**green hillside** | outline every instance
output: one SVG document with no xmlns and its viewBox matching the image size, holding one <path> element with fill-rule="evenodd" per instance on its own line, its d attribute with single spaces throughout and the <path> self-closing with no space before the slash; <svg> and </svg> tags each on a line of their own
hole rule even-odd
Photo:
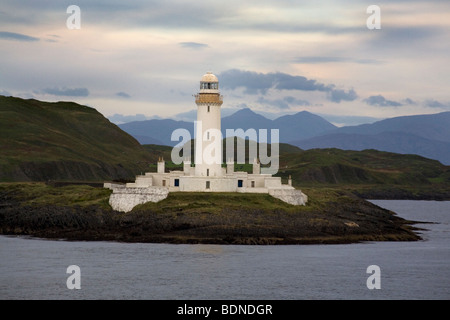
<svg viewBox="0 0 450 320">
<path fill-rule="evenodd" d="M 61 102 L 53 103 L 9 97 L 0 96 L 0 181 L 43 181 L 56 179 L 61 180 L 88 180 L 121 179 L 133 178 L 136 173 L 146 169 L 148 164 L 155 161 L 155 157 L 147 151 L 132 137 L 107 120 L 102 114 L 92 108 L 71 102 Z"/>
<path fill-rule="evenodd" d="M 301 187 L 337 187 L 349 189 L 364 197 L 381 198 L 423 198 L 450 199 L 450 166 L 443 165 L 438 161 L 429 159 L 416 155 L 407 155 L 371 150 L 355 151 L 335 149 L 314 149 L 296 153 L 285 153 L 280 155 L 280 169 L 277 175 L 283 177 L 292 176 L 294 186 Z"/>
<path fill-rule="evenodd" d="M 110 122 L 102 115 L 94 109 L 71 102 L 61 102 L 53 103 L 0 96 L 0 181 L 42 181 L 55 180 L 78 181 L 134 180 L 136 174 L 148 171 L 156 171 L 156 162 L 159 157 L 166 159 L 166 170 L 180 170 L 183 166 L 170 163 L 172 147 L 153 145 L 141 145 L 132 137 Z M 365 197 L 380 198 L 425 198 L 450 199 L 450 166 L 443 166 L 440 162 L 415 155 L 406 155 L 373 150 L 353 151 L 334 149 L 322 149 L 302 150 L 294 146 L 281 143 L 279 147 L 280 157 L 280 168 L 278 174 L 286 183 L 288 175 L 292 176 L 294 186 L 301 188 L 314 187 L 329 187 L 346 189 Z M 247 152 L 245 156 L 247 164 L 235 164 L 235 170 L 252 172 L 252 165 Z M 224 139 L 222 150 L 226 150 L 226 143 Z M 245 141 L 246 151 L 250 145 Z"/>
<path fill-rule="evenodd" d="M 291 175 L 295 179 L 307 183 L 318 183 L 339 184 L 354 183 L 395 184 L 409 185 L 416 184 L 429 184 L 441 182 L 450 183 L 450 166 L 443 166 L 440 162 L 415 155 L 405 155 L 374 150 L 354 151 L 335 149 L 313 149 L 298 153 L 285 153 L 280 156 L 280 174 Z"/>
<path fill-rule="evenodd" d="M 302 150 L 292 145 L 279 143 L 279 172 L 275 175 L 282 178 L 284 183 L 287 183 L 287 177 L 291 176 L 295 187 L 302 189 L 306 187 L 321 187 L 346 189 L 367 198 L 402 199 L 408 198 L 413 199 L 450 199 L 450 166 L 445 166 L 438 161 L 415 155 L 408 155 L 372 150 L 357 151 L 334 149 L 320 149 Z M 147 150 L 162 157 L 166 160 L 166 169 L 171 170 L 182 170 L 182 166 L 172 164 L 170 160 L 171 147 L 151 145 L 143 145 Z M 252 161 L 249 161 L 248 154 L 249 144 L 246 140 L 245 145 L 246 152 L 245 156 L 246 164 L 235 164 L 235 171 L 241 171 L 252 172 Z M 150 171 L 156 171 L 156 163 L 150 165 Z M 226 143 L 224 139 L 222 150 L 226 150 Z M 269 144 L 267 153 L 271 155 L 271 148 Z M 191 140 L 191 151 L 195 145 Z M 235 162 L 236 160 L 236 139 L 235 141 Z"/>
<path fill-rule="evenodd" d="M 224 167 L 228 157 L 233 151 L 235 164 L 235 170 L 251 172 L 252 168 L 253 159 L 249 159 L 249 141 L 234 137 L 233 143 L 235 149 L 228 154 L 227 147 L 228 140 L 233 138 L 229 138 L 223 139 L 222 145 L 223 155 L 222 159 Z M 169 146 L 163 146 L 151 144 L 143 145 L 146 150 L 158 157 L 164 158 L 167 168 L 171 170 L 182 170 L 182 164 L 176 165 L 171 162 L 171 153 L 174 148 Z M 284 143 L 278 143 L 279 154 L 297 154 L 302 152 L 301 148 Z M 237 162 L 239 151 L 238 153 L 237 143 L 238 139 L 243 146 L 245 164 L 238 164 Z M 195 159 L 195 140 L 191 140 L 186 144 L 190 143 L 191 159 Z M 272 146 L 270 143 L 267 147 L 267 153 L 270 157 Z M 150 167 L 154 172 L 156 169 L 156 163 L 150 165 Z M 259 154 L 259 144 L 257 144 L 257 154 Z M 182 152 L 179 149 L 178 152 Z"/>
</svg>

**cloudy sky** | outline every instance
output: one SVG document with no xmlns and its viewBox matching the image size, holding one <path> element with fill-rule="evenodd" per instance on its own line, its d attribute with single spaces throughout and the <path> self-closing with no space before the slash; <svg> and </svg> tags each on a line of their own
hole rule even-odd
<svg viewBox="0 0 450 320">
<path fill-rule="evenodd" d="M 256 111 L 278 114 L 293 113 L 304 110 L 317 114 L 339 117 L 348 116 L 383 118 L 396 116 L 450 111 L 450 1 L 385 0 L 381 1 L 347 0 L 338 1 L 302 0 L 245 1 L 147 0 L 130 1 L 108 0 L 74 0 L 68 1 L 0 0 L 0 94 L 51 101 L 70 100 L 93 107 L 106 116 L 117 114 L 167 117 L 196 109 L 193 96 L 198 90 L 200 77 L 208 70 L 219 76 L 221 92 L 224 96 L 224 109 L 249 107 Z M 367 29 L 367 20 L 371 15 L 366 9 L 375 3 L 381 10 L 381 29 Z M 81 29 L 69 29 L 66 22 L 71 15 L 66 10 L 71 4 L 81 8 Z"/>
</svg>

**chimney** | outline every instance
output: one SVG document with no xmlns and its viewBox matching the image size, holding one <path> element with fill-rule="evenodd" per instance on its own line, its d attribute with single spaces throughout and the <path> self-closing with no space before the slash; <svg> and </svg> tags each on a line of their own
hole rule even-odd
<svg viewBox="0 0 450 320">
<path fill-rule="evenodd" d="M 165 162 L 163 158 L 161 157 L 160 157 L 157 164 L 157 173 L 164 173 L 165 171 Z"/>
<path fill-rule="evenodd" d="M 190 175 L 191 162 L 189 158 L 185 158 L 187 159 L 183 161 L 183 170 L 185 175 Z"/>
<path fill-rule="evenodd" d="M 232 158 L 229 158 L 226 164 L 227 167 L 226 172 L 228 174 L 233 174 L 234 172 L 234 162 Z"/>
<path fill-rule="evenodd" d="M 255 158 L 253 164 L 253 174 L 260 174 L 260 164 L 259 159 Z"/>
</svg>

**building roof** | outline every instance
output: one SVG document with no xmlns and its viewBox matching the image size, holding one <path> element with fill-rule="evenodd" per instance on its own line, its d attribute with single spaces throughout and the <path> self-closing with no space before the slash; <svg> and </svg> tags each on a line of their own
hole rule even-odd
<svg viewBox="0 0 450 320">
<path fill-rule="evenodd" d="M 213 74 L 211 73 L 213 72 L 208 72 L 202 76 L 201 81 L 202 82 L 219 82 L 217 77 Z"/>
</svg>

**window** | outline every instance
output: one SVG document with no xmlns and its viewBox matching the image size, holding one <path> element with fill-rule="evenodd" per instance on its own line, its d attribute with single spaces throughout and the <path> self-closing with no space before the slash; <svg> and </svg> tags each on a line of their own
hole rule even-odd
<svg viewBox="0 0 450 320">
<path fill-rule="evenodd" d="M 208 104 L 207 108 L 207 112 L 210 112 L 210 106 Z"/>
<path fill-rule="evenodd" d="M 238 180 L 238 188 L 242 188 L 243 186 L 243 180 Z"/>
<path fill-rule="evenodd" d="M 207 131 L 207 139 L 209 142 L 210 138 L 210 133 L 211 132 Z"/>
<path fill-rule="evenodd" d="M 174 179 L 174 185 L 175 187 L 179 187 L 179 179 Z"/>
<path fill-rule="evenodd" d="M 255 186 L 255 181 L 251 181 L 251 187 L 254 188 Z"/>
<path fill-rule="evenodd" d="M 162 180 L 162 186 L 166 186 L 166 180 Z"/>
<path fill-rule="evenodd" d="M 207 169 L 207 174 L 205 175 L 209 176 L 209 169 Z"/>
<path fill-rule="evenodd" d="M 206 189 L 210 189 L 210 181 L 206 181 Z"/>
</svg>

